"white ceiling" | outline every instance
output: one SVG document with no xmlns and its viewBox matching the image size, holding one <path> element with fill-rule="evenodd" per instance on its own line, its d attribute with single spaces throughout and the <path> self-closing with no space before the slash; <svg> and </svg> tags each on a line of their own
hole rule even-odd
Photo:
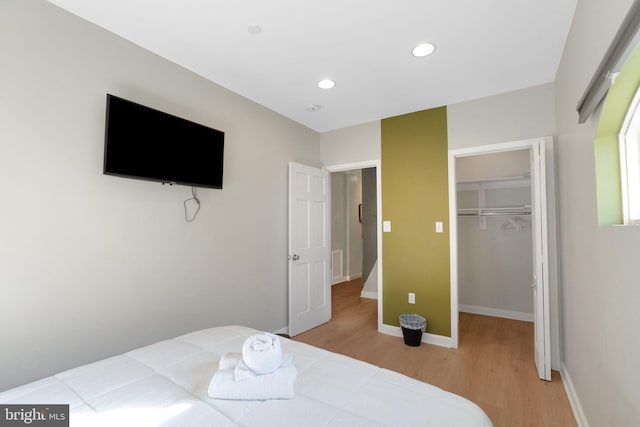
<svg viewBox="0 0 640 427">
<path fill-rule="evenodd" d="M 482 97 L 554 81 L 577 0 L 326 0 L 320 1 L 280 0 L 48 0 L 60 7 L 111 31 L 214 82 L 317 131 L 322 132 L 383 118 Z M 414 46 L 426 41 L 436 44 L 436 53 L 417 59 L 410 54 Z M 327 77 L 337 81 L 332 90 L 318 89 L 316 82 Z M 259 25 L 263 31 L 256 36 L 248 31 L 250 25 Z M 306 108 L 310 104 L 321 105 L 321 110 L 309 112 Z"/>
</svg>

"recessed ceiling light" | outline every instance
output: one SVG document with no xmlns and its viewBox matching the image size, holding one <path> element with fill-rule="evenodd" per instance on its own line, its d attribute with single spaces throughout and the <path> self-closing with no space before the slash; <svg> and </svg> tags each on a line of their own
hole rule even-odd
<svg viewBox="0 0 640 427">
<path fill-rule="evenodd" d="M 323 89 L 330 89 L 334 87 L 336 83 L 332 80 L 328 79 L 324 79 L 322 80 L 321 80 L 317 83 L 318 87 L 322 88 Z"/>
<path fill-rule="evenodd" d="M 412 51 L 412 54 L 417 57 L 422 57 L 427 56 L 431 54 L 435 51 L 435 45 L 431 43 L 425 43 L 417 45 Z"/>
<path fill-rule="evenodd" d="M 248 32 L 251 34 L 256 35 L 261 33 L 262 32 L 262 28 L 258 25 L 251 25 L 249 26 L 248 27 Z"/>
<path fill-rule="evenodd" d="M 305 109 L 310 112 L 315 112 L 321 109 L 322 108 L 320 105 L 316 104 L 310 104 L 306 106 Z"/>
</svg>

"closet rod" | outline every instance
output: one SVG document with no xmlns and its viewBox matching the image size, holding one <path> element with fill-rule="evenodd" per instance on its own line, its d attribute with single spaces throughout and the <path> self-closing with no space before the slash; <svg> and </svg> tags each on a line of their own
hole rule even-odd
<svg viewBox="0 0 640 427">
<path fill-rule="evenodd" d="M 522 205 L 520 206 L 493 207 L 485 207 L 463 208 L 458 208 L 458 212 L 472 212 L 485 211 L 506 212 L 518 212 L 522 211 L 526 212 L 530 212 L 531 208 L 531 205 Z"/>
<path fill-rule="evenodd" d="M 458 212 L 457 216 L 475 217 L 498 216 L 530 216 L 532 212 Z"/>
</svg>

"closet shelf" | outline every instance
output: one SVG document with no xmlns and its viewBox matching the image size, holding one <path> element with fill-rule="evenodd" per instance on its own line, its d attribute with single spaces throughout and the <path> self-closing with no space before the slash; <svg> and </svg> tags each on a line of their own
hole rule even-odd
<svg viewBox="0 0 640 427">
<path fill-rule="evenodd" d="M 523 226 L 521 219 L 531 216 L 532 207 L 529 201 L 522 198 L 527 195 L 521 192 L 530 193 L 531 180 L 528 172 L 523 175 L 458 181 L 456 187 L 458 195 L 464 194 L 469 191 L 477 193 L 477 200 L 471 203 L 471 207 L 457 209 L 457 217 L 462 218 L 478 218 L 480 230 L 487 230 L 487 218 L 502 218 L 505 222 L 502 229 L 513 228 L 520 231 Z M 497 206 L 493 205 L 500 203 L 500 199 L 489 202 L 498 195 L 511 198 L 509 201 L 501 200 L 508 206 Z M 522 189 L 514 200 L 513 193 L 503 191 L 512 189 Z M 470 203 L 468 197 L 474 194 L 467 194 L 467 207 Z M 508 203 L 526 203 L 519 205 L 512 205 Z M 491 195 L 489 201 L 487 195 Z"/>
<path fill-rule="evenodd" d="M 522 181 L 530 181 L 530 173 L 525 173 L 520 175 L 500 177 L 488 178 L 475 179 L 463 180 L 458 180 L 456 184 L 478 184 L 489 183 L 502 182 L 517 181 L 515 182 Z"/>
<path fill-rule="evenodd" d="M 473 191 L 495 189 L 511 188 L 530 187 L 530 174 L 521 174 L 523 175 L 491 178 L 464 180 L 460 180 L 456 182 L 457 191 Z"/>
<path fill-rule="evenodd" d="M 523 205 L 519 206 L 494 207 L 472 208 L 459 208 L 457 211 L 458 216 L 476 216 L 474 217 L 483 216 L 527 216 L 531 215 L 531 205 Z"/>
</svg>

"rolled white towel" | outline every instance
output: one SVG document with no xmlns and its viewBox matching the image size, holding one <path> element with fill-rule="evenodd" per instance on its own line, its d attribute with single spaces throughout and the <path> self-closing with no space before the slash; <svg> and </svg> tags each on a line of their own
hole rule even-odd
<svg viewBox="0 0 640 427">
<path fill-rule="evenodd" d="M 247 338 L 244 343 L 242 349 L 242 359 L 246 366 L 254 372 L 261 375 L 272 373 L 282 365 L 282 350 L 278 336 L 268 333 L 260 333 Z"/>
<path fill-rule="evenodd" d="M 234 374 L 234 380 L 237 382 L 244 381 L 263 375 L 263 374 L 257 374 L 246 365 L 241 359 L 241 354 L 240 357 L 240 361 L 235 365 Z M 295 367 L 295 357 L 293 353 L 289 352 L 282 352 L 282 361 L 281 365 L 277 370 L 270 374 L 264 374 L 266 375 L 271 375 L 277 372 L 281 369 L 291 367 Z M 222 360 L 221 365 L 222 367 Z"/>
</svg>

